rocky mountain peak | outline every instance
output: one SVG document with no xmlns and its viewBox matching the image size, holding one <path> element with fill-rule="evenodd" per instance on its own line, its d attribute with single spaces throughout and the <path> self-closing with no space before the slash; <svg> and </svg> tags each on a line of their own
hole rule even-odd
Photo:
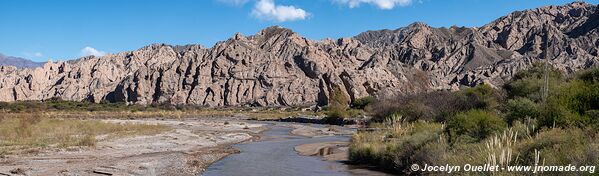
<svg viewBox="0 0 599 176">
<path fill-rule="evenodd" d="M 520 70 L 527 68 L 544 58 L 555 67 L 567 73 L 597 65 L 599 45 L 599 15 L 596 5 L 576 2 L 562 6 L 550 6 L 511 13 L 484 26 L 475 28 L 463 27 L 435 28 L 422 23 L 416 23 L 394 30 L 367 31 L 353 37 L 334 40 L 311 41 L 288 29 L 276 26 L 266 28 L 254 35 L 246 37 L 238 33 L 211 48 L 205 48 L 198 45 L 175 46 L 155 44 L 133 51 L 97 57 L 88 57 L 63 63 L 56 63 L 34 70 L 0 67 L 0 101 L 31 100 L 41 100 L 56 97 L 68 100 L 101 102 L 106 101 L 145 105 L 153 103 L 188 104 L 204 106 L 299 106 L 326 105 L 332 94 L 341 93 L 350 97 L 350 101 L 369 95 L 382 97 L 436 90 L 454 90 L 483 83 L 498 87 Z"/>
<path fill-rule="evenodd" d="M 412 29 L 423 29 L 432 28 L 429 25 L 423 22 L 415 22 L 413 23 L 412 23 L 405 27 L 405 28 Z"/>
<path fill-rule="evenodd" d="M 237 32 L 234 36 L 233 38 L 236 40 L 244 40 L 245 39 L 245 35 L 244 37 L 241 33 Z"/>
<path fill-rule="evenodd" d="M 262 30 L 252 37 L 256 39 L 269 40 L 267 39 L 282 37 L 287 37 L 295 34 L 297 34 L 290 29 L 277 26 L 270 26 L 272 27 L 268 27 Z"/>
</svg>

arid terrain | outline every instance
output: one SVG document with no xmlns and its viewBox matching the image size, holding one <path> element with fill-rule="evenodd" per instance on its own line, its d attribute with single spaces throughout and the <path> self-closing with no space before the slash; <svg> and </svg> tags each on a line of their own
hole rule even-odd
<svg viewBox="0 0 599 176">
<path fill-rule="evenodd" d="M 167 125 L 173 129 L 159 134 L 148 136 L 136 136 L 104 140 L 98 136 L 98 144 L 94 147 L 74 147 L 63 149 L 39 151 L 31 154 L 7 155 L 0 159 L 0 174 L 9 175 L 95 175 L 195 175 L 209 164 L 231 153 L 235 154 L 236 150 L 228 145 L 253 139 L 261 131 L 265 129 L 264 124 L 250 123 L 243 121 L 224 118 L 213 119 L 207 118 L 199 119 L 171 120 L 152 119 L 144 120 L 102 120 L 111 123 L 138 123 Z"/>
<path fill-rule="evenodd" d="M 0 175 L 195 175 L 200 174 L 211 164 L 231 154 L 240 152 L 231 145 L 239 143 L 257 141 L 261 140 L 261 133 L 269 128 L 272 122 L 250 121 L 232 117 L 202 117 L 198 118 L 176 119 L 153 118 L 129 120 L 119 119 L 104 119 L 100 122 L 114 124 L 134 124 L 157 125 L 168 127 L 164 132 L 150 135 L 139 135 L 116 137 L 105 135 L 96 136 L 97 143 L 93 146 L 73 146 L 64 148 L 54 147 L 49 147 L 3 155 L 0 159 Z M 294 149 L 301 155 L 318 157 L 323 156 L 323 160 L 334 162 L 347 161 L 347 141 L 316 143 L 298 146 Z M 350 136 L 355 132 L 349 128 L 330 125 L 318 125 L 282 122 L 277 122 L 277 125 L 292 128 L 288 135 L 306 138 L 315 138 L 340 135 Z M 321 152 L 326 149 L 326 153 Z"/>
<path fill-rule="evenodd" d="M 118 22 L 121 17 L 136 16 L 139 9 L 152 9 L 150 15 L 123 19 L 123 25 L 82 25 L 87 19 L 71 20 L 55 17 L 39 23 L 42 16 L 5 16 L 24 13 L 30 7 L 43 3 L 0 2 L 0 21 L 2 24 L 20 23 L 15 26 L 0 28 L 0 39 L 20 36 L 0 43 L 0 50 L 10 50 L 11 56 L 0 54 L 0 175 L 141 175 L 196 176 L 284 175 L 284 176 L 327 175 L 452 175 L 435 169 L 443 166 L 489 166 L 503 170 L 465 170 L 455 175 L 537 175 L 537 166 L 577 166 L 578 170 L 540 171 L 550 175 L 593 175 L 599 163 L 599 6 L 596 1 L 532 1 L 515 5 L 513 1 L 453 1 L 421 2 L 409 11 L 386 11 L 390 13 L 362 13 L 373 16 L 334 16 L 335 22 L 318 22 L 318 28 L 303 25 L 326 14 L 359 8 L 360 4 L 378 6 L 369 10 L 391 10 L 395 6 L 410 6 L 414 0 L 242 0 L 168 2 L 170 10 L 163 3 L 100 0 L 118 11 Z M 71 12 L 57 8 L 89 9 L 86 13 L 65 14 L 67 18 L 105 13 L 88 13 L 107 9 L 92 10 L 99 5 L 53 2 L 52 13 Z M 48 35 L 66 38 L 41 46 L 36 35 L 42 31 L 28 31 L 21 24 L 48 24 Z M 237 10 L 246 10 L 250 16 L 264 21 L 250 24 L 232 11 L 222 11 L 209 5 L 236 5 Z M 79 56 L 71 55 L 73 43 L 95 43 L 87 40 L 100 40 L 102 51 L 85 45 Z M 187 33 L 206 33 L 199 39 L 211 41 L 208 46 L 195 40 L 179 40 Z M 41 52 L 23 50 L 45 50 L 48 57 L 56 55 L 72 57 L 43 63 Z M 304 11 L 333 4 L 337 10 Z M 51 24 L 65 24 L 64 30 L 86 26 L 77 32 L 63 32 L 63 25 L 53 28 Z M 535 166 L 535 170 L 509 170 L 512 166 Z M 206 8 L 174 16 L 187 7 Z M 307 20 L 299 25 L 278 24 L 290 20 Z M 334 40 L 321 35 L 334 28 Z M 408 23 L 402 28 L 373 30 Z M 469 24 L 438 23 L 439 22 L 467 21 Z M 195 16 L 203 12 L 212 22 Z M 110 37 L 112 33 L 127 32 L 125 36 Z M 10 12 L 21 3 L 22 12 Z M 143 28 L 143 37 L 132 37 Z M 206 30 L 221 30 L 221 34 L 208 33 Z M 219 26 L 231 20 L 235 26 Z M 232 12 L 222 19 L 217 13 Z M 95 16 L 92 21 L 102 21 L 104 16 Z M 421 4 L 438 3 L 436 7 Z"/>
</svg>

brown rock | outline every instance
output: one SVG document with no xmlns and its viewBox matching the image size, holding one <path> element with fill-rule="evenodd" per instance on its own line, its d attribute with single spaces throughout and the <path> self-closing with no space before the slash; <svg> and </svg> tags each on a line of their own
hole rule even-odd
<svg viewBox="0 0 599 176">
<path fill-rule="evenodd" d="M 92 56 L 66 62 L 48 62 L 42 68 L 30 69 L 19 69 L 8 66 L 0 66 L 0 101 L 31 100 L 40 100 L 58 97 L 67 100 L 100 102 L 105 101 L 138 104 L 164 103 L 209 106 L 297 106 L 326 105 L 334 87 L 338 87 L 353 100 L 370 95 L 385 97 L 393 95 L 435 90 L 455 90 L 465 86 L 474 86 L 482 83 L 500 86 L 517 72 L 530 66 L 535 62 L 546 59 L 555 67 L 567 73 L 594 66 L 598 62 L 599 39 L 599 8 L 595 5 L 576 2 L 562 6 L 550 6 L 512 13 L 479 28 L 454 27 L 446 28 L 434 28 L 422 23 L 417 23 L 395 30 L 368 31 L 351 38 L 316 41 L 309 40 L 288 29 L 277 27 L 269 27 L 252 36 L 234 35 L 231 39 L 217 43 L 213 48 L 205 48 L 197 45 L 175 46 L 156 44 L 133 51 L 97 57 Z"/>
</svg>

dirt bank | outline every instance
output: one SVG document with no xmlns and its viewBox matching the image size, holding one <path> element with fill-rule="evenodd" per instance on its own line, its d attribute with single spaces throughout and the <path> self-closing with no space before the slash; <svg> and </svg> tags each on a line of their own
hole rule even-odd
<svg viewBox="0 0 599 176">
<path fill-rule="evenodd" d="M 293 147 L 295 148 L 293 149 L 301 155 L 319 157 L 326 161 L 342 163 L 341 168 L 337 168 L 335 169 L 346 170 L 350 175 L 371 176 L 386 176 L 390 174 L 372 170 L 366 167 L 348 164 L 349 148 L 350 141 L 332 141 L 330 142 L 322 142 L 305 144 Z M 291 133 L 297 135 L 308 137 L 319 137 L 333 135 L 350 135 L 355 132 L 346 127 L 332 126 L 318 127 L 307 125 L 292 125 L 294 128 Z"/>
<path fill-rule="evenodd" d="M 353 131 L 348 128 L 332 125 L 323 125 L 301 124 L 293 124 L 289 126 L 293 128 L 294 128 L 291 132 L 292 134 L 300 136 L 309 137 L 329 136 L 336 135 L 350 135 L 354 133 Z"/>
<path fill-rule="evenodd" d="M 28 154 L 10 155 L 0 157 L 0 175 L 103 175 L 194 175 L 211 163 L 231 153 L 238 151 L 228 146 L 254 138 L 256 134 L 265 129 L 264 125 L 229 119 L 216 119 L 200 118 L 198 119 L 174 120 L 145 119 L 141 120 L 103 120 L 110 123 L 139 123 L 168 125 L 173 129 L 156 135 L 146 136 L 138 136 L 115 139 L 107 139 L 102 136 L 97 136 L 98 142 L 95 148 L 81 147 L 62 149 L 47 149 Z"/>
<path fill-rule="evenodd" d="M 318 156 L 322 157 L 326 160 L 333 161 L 346 161 L 348 158 L 348 151 L 349 141 L 335 141 L 333 142 L 326 142 L 306 144 L 297 146 L 294 148 L 300 155 L 311 156 Z M 295 128 L 290 132 L 294 135 L 302 136 L 307 137 L 318 137 L 338 135 L 351 135 L 355 132 L 350 129 L 351 128 L 332 125 L 322 125 L 300 124 L 293 124 L 289 126 Z"/>
</svg>

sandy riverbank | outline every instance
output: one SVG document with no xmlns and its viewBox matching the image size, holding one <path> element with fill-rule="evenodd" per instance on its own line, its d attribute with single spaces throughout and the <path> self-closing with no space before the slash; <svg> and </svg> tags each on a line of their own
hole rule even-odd
<svg viewBox="0 0 599 176">
<path fill-rule="evenodd" d="M 290 124 L 292 125 L 288 125 L 294 129 L 291 132 L 291 134 L 300 136 L 309 137 L 320 137 L 324 136 L 343 135 L 350 135 L 354 133 L 353 131 L 348 128 L 344 128 L 339 126 L 331 125 L 324 125 L 302 124 Z"/>
<path fill-rule="evenodd" d="M 62 149 L 49 149 L 29 154 L 7 155 L 0 159 L 0 175 L 119 175 L 194 175 L 210 164 L 230 154 L 238 151 L 229 145 L 253 139 L 260 132 L 267 128 L 262 124 L 252 123 L 224 118 L 212 119 L 200 119 L 174 120 L 170 119 L 164 120 L 153 119 L 135 120 L 103 120 L 110 123 L 139 123 L 168 125 L 173 129 L 156 135 L 146 136 L 138 136 L 115 139 L 102 139 L 102 135 L 97 137 L 98 143 L 96 147 L 82 147 Z"/>
<path fill-rule="evenodd" d="M 371 176 L 386 176 L 391 175 L 386 173 L 367 169 L 366 167 L 348 164 L 349 149 L 350 141 L 332 141 L 330 142 L 322 142 L 305 144 L 294 147 L 294 149 L 299 155 L 319 157 L 326 161 L 343 163 L 341 170 L 346 170 L 350 175 Z M 348 129 L 337 126 L 316 127 L 308 125 L 292 125 L 294 128 L 291 133 L 297 135 L 308 137 L 320 137 L 332 135 L 350 135 L 354 133 L 353 131 Z"/>
</svg>

